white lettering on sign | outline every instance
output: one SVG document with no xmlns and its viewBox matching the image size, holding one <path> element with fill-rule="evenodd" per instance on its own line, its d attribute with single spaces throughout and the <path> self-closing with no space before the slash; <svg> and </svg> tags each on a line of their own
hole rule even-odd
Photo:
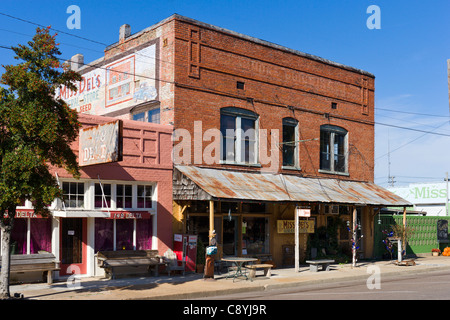
<svg viewBox="0 0 450 320">
<path fill-rule="evenodd" d="M 91 127 L 84 128 L 80 130 L 79 147 L 80 154 L 79 157 L 79 165 L 82 166 L 104 163 L 120 161 L 120 120 L 111 122 Z"/>
</svg>

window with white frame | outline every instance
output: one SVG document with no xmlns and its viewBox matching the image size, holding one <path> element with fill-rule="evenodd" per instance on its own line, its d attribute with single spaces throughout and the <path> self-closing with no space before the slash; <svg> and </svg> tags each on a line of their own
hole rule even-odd
<svg viewBox="0 0 450 320">
<path fill-rule="evenodd" d="M 137 188 L 137 207 L 140 208 L 152 208 L 152 186 L 150 185 L 138 185 Z"/>
<path fill-rule="evenodd" d="M 112 188 L 111 184 L 97 183 L 95 184 L 94 193 L 94 204 L 95 208 L 110 208 L 111 206 Z"/>
<path fill-rule="evenodd" d="M 258 145 L 257 142 L 258 137 L 257 133 L 258 121 L 258 115 L 248 110 L 231 107 L 221 108 L 220 126 L 222 135 L 221 148 L 221 161 L 240 164 L 257 164 Z"/>
<path fill-rule="evenodd" d="M 291 118 L 284 118 L 282 124 L 283 124 L 282 141 L 282 154 L 283 158 L 282 159 L 282 163 L 283 167 L 299 167 L 298 154 L 298 120 Z"/>
<path fill-rule="evenodd" d="M 344 129 L 336 126 L 328 125 L 322 125 L 320 128 L 320 169 L 326 171 L 340 173 L 347 173 L 347 138 L 348 132 Z"/>
<path fill-rule="evenodd" d="M 84 182 L 62 182 L 63 197 L 64 205 L 66 208 L 84 208 L 84 197 L 85 189 Z"/>
<path fill-rule="evenodd" d="M 132 208 L 132 204 L 133 194 L 132 190 L 133 186 L 128 184 L 117 184 L 116 187 L 116 207 L 119 208 Z"/>
</svg>

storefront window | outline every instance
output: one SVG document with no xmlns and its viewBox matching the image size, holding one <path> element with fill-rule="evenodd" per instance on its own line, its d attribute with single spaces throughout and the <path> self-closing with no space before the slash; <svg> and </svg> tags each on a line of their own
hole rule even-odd
<svg viewBox="0 0 450 320">
<path fill-rule="evenodd" d="M 14 227 L 11 236 L 11 254 L 26 254 L 27 252 L 27 219 L 15 219 L 14 223 Z"/>
<path fill-rule="evenodd" d="M 117 219 L 116 222 L 116 250 L 133 250 L 133 238 L 134 224 L 134 220 L 130 219 Z"/>
<path fill-rule="evenodd" d="M 148 250 L 152 249 L 152 220 L 150 219 L 141 219 L 136 222 L 136 249 L 139 250 Z"/>
<path fill-rule="evenodd" d="M 112 250 L 114 249 L 113 245 L 113 241 L 114 235 L 113 236 L 114 225 L 113 227 L 114 220 L 109 219 L 95 218 L 95 252 Z"/>
<path fill-rule="evenodd" d="M 51 234 L 52 226 L 51 219 L 30 219 L 30 253 L 33 254 L 39 253 L 41 251 L 51 252 Z"/>
<path fill-rule="evenodd" d="M 256 254 L 269 253 L 269 237 L 268 218 L 260 217 L 244 217 L 242 225 L 242 237 L 243 241 L 242 244 L 243 254 L 249 254 L 247 255 Z"/>
<path fill-rule="evenodd" d="M 13 231 L 11 237 L 11 254 L 27 254 L 28 250 L 31 254 L 36 254 L 40 251 L 44 251 L 51 252 L 51 219 L 31 219 L 21 218 L 19 219 L 15 219 Z M 28 220 L 30 220 L 30 245 L 29 251 L 27 246 Z"/>
</svg>

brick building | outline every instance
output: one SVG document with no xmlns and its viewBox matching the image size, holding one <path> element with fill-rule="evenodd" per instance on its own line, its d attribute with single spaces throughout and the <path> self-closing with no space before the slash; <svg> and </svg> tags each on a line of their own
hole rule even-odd
<svg viewBox="0 0 450 320">
<path fill-rule="evenodd" d="M 73 57 L 72 66 L 84 76 L 77 94 L 61 89 L 60 96 L 79 112 L 174 125 L 173 233 L 195 233 L 206 243 L 214 229 L 219 246 L 219 255 L 251 255 L 272 260 L 277 265 L 291 265 L 295 242 L 292 226 L 297 209 L 306 209 L 299 238 L 300 254 L 302 258 L 322 253 L 320 241 L 327 239 L 327 255 L 348 250 L 352 240 L 347 227 L 353 224 L 364 237 L 359 245 L 362 256 L 370 257 L 373 252 L 373 217 L 382 206 L 404 206 L 408 202 L 373 184 L 374 164 L 374 77 L 371 73 L 178 15 L 174 15 L 133 35 L 129 25 L 121 26 L 118 42 L 107 47 L 104 57 L 85 65 L 82 56 Z M 331 228 L 335 232 L 332 240 L 329 235 Z"/>
</svg>

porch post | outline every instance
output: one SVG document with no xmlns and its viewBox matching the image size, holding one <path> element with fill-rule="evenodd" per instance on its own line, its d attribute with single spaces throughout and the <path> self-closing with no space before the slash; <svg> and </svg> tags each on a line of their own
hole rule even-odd
<svg viewBox="0 0 450 320">
<path fill-rule="evenodd" d="M 298 272 L 299 272 L 299 215 L 297 209 L 297 208 L 294 209 L 295 221 L 295 271 Z"/>
<path fill-rule="evenodd" d="M 352 221 L 353 219 L 352 228 L 352 235 L 353 239 L 352 248 L 352 268 L 355 267 L 356 267 L 356 251 L 357 233 L 357 211 L 355 205 L 353 208 L 353 214 Z"/>
<path fill-rule="evenodd" d="M 213 230 L 214 232 L 214 202 L 215 201 L 211 200 L 209 202 L 209 243 L 210 247 L 212 245 L 211 241 L 212 241 L 214 235 Z"/>
</svg>

